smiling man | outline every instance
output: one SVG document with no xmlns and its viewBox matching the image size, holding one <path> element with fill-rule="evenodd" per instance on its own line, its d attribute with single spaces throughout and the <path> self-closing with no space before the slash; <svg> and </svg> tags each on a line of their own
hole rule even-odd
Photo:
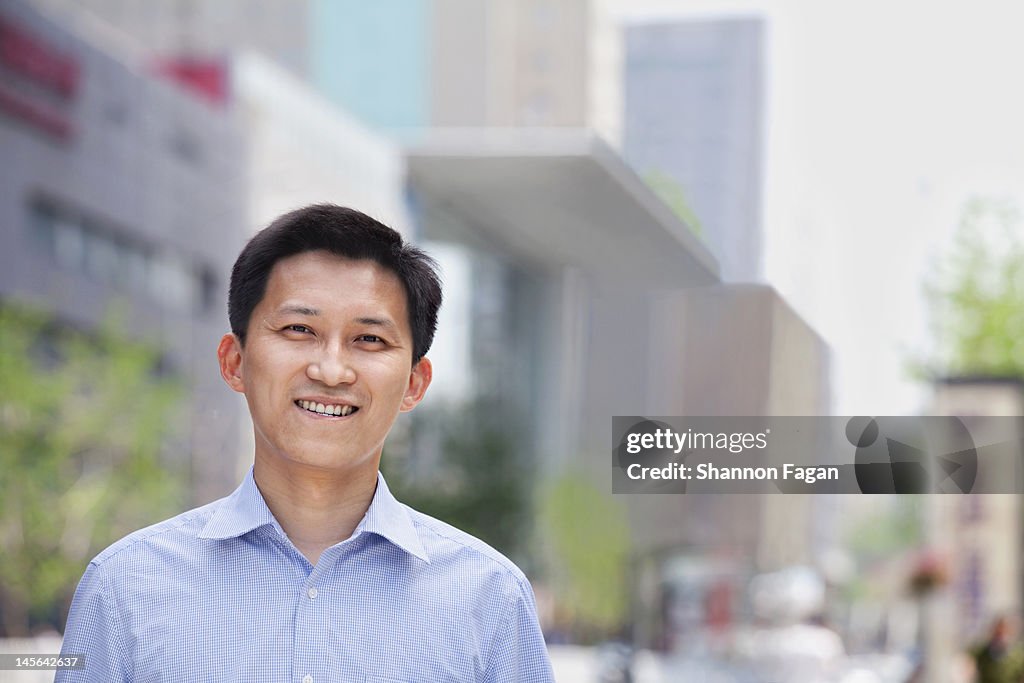
<svg viewBox="0 0 1024 683">
<path fill-rule="evenodd" d="M 228 306 L 231 329 L 217 348 L 221 374 L 230 388 L 245 395 L 256 433 L 254 467 L 233 495 L 132 534 L 103 551 L 89 565 L 74 597 L 62 651 L 85 656 L 85 670 L 58 672 L 57 681 L 263 681 L 320 682 L 553 681 L 529 582 L 509 560 L 476 538 L 398 503 L 378 471 L 384 441 L 398 413 L 411 410 L 422 400 L 432 378 L 429 351 L 442 295 L 433 261 L 391 229 L 355 210 L 320 204 L 283 215 L 249 242 L 232 269 Z"/>
</svg>

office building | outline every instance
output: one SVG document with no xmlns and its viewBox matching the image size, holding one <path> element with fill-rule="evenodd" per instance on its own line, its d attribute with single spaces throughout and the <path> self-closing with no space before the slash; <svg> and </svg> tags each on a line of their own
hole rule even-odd
<svg viewBox="0 0 1024 683">
<path fill-rule="evenodd" d="M 424 128 L 469 128 L 562 127 L 591 128 L 616 145 L 620 126 L 617 64 L 619 34 L 597 2 L 573 0 L 510 2 L 506 0 L 403 0 L 393 3 L 315 0 L 313 11 L 315 29 L 311 37 L 311 79 L 328 97 L 372 125 L 408 141 L 414 141 Z"/>
<path fill-rule="evenodd" d="M 756 282 L 762 280 L 763 236 L 762 232 L 764 27 L 760 19 L 725 19 L 704 21 L 655 21 L 629 24 L 625 29 L 623 74 L 624 85 L 623 154 L 639 174 L 696 217 L 696 226 L 720 264 L 723 282 Z"/>
<path fill-rule="evenodd" d="M 220 496 L 236 478 L 237 434 L 241 403 L 222 388 L 213 353 L 226 324 L 225 302 L 230 265 L 243 242 L 242 186 L 242 143 L 233 109 L 202 101 L 148 72 L 145 61 L 133 61 L 129 54 L 111 56 L 93 36 L 72 34 L 22 2 L 7 2 L 0 9 L 0 148 L 6 163 L 0 165 L 0 297 L 50 310 L 65 324 L 92 330 L 116 307 L 131 324 L 130 333 L 139 340 L 161 345 L 169 369 L 189 385 L 188 440 L 174 456 L 190 471 L 196 501 Z"/>
<path fill-rule="evenodd" d="M 309 73 L 307 43 L 310 30 L 311 0 L 216 0 L 212 2 L 192 0 L 148 0 L 141 2 L 117 0 L 30 0 L 33 4 L 45 12 L 58 16 L 73 29 L 100 22 L 129 38 L 134 44 L 144 47 L 147 61 L 156 65 L 165 60 L 193 59 L 198 63 L 220 62 L 235 52 L 258 52 L 302 79 Z"/>
</svg>

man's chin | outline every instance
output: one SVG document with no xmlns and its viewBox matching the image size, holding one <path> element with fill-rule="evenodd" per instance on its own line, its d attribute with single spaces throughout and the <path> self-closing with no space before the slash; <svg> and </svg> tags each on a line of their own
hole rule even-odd
<svg viewBox="0 0 1024 683">
<path fill-rule="evenodd" d="M 289 467 L 315 468 L 316 469 L 343 472 L 375 466 L 374 459 L 368 455 L 355 456 L 350 453 L 338 452 L 324 452 L 322 448 L 316 449 L 291 449 L 287 452 L 282 452 L 278 458 L 280 464 Z"/>
</svg>

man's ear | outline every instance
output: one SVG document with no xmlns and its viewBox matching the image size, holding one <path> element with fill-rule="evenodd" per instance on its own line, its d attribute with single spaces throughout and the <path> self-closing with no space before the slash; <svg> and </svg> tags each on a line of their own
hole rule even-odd
<svg viewBox="0 0 1024 683">
<path fill-rule="evenodd" d="M 426 391 L 432 380 L 432 364 L 428 358 L 424 357 L 414 365 L 410 374 L 408 386 L 400 407 L 400 412 L 407 412 L 412 410 L 423 398 Z"/>
<path fill-rule="evenodd" d="M 217 352 L 220 370 L 222 377 L 229 387 L 240 394 L 246 392 L 243 377 L 242 345 L 236 334 L 230 333 L 223 336 L 218 346 Z"/>
</svg>

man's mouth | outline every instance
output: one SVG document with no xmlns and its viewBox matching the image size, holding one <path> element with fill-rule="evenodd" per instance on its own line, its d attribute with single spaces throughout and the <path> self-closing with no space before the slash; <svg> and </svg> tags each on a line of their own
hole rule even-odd
<svg viewBox="0 0 1024 683">
<path fill-rule="evenodd" d="M 344 404 L 328 404 L 305 400 L 295 400 L 295 405 L 309 412 L 320 415 L 329 416 L 336 416 L 345 417 L 356 412 L 360 409 L 355 406 Z"/>
</svg>

